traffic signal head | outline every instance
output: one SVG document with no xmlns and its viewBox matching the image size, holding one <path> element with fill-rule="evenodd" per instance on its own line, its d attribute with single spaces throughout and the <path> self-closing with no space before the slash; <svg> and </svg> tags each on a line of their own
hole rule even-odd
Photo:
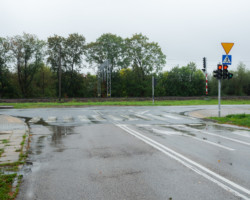
<svg viewBox="0 0 250 200">
<path fill-rule="evenodd" d="M 206 58 L 204 56 L 203 61 L 203 68 L 206 69 Z"/>
<path fill-rule="evenodd" d="M 223 79 L 227 79 L 228 75 L 228 65 L 223 65 Z"/>
<path fill-rule="evenodd" d="M 228 79 L 232 79 L 233 75 L 232 73 L 228 73 Z"/>
<path fill-rule="evenodd" d="M 214 70 L 213 73 L 214 73 L 213 75 L 216 79 L 218 76 L 218 70 Z"/>
<path fill-rule="evenodd" d="M 217 67 L 217 79 L 221 79 L 222 77 L 222 68 L 223 68 L 221 64 L 218 64 Z"/>
</svg>

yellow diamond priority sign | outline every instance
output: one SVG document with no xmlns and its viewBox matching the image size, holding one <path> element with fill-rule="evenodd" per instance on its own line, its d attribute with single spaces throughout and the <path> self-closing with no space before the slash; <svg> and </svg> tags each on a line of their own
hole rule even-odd
<svg viewBox="0 0 250 200">
<path fill-rule="evenodd" d="M 228 54 L 229 54 L 230 51 L 234 44 L 235 43 L 221 43 L 227 55 Z"/>
</svg>

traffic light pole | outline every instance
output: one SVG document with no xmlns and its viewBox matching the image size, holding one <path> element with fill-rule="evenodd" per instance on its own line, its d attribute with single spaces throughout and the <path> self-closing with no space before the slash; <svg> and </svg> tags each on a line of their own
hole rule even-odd
<svg viewBox="0 0 250 200">
<path fill-rule="evenodd" d="M 218 117 L 221 117 L 221 79 L 219 79 L 218 82 Z"/>
</svg>

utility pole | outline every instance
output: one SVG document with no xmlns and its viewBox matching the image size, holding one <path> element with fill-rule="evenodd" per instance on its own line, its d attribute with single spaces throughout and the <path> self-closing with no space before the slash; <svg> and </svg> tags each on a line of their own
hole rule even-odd
<svg viewBox="0 0 250 200">
<path fill-rule="evenodd" d="M 109 60 L 105 61 L 107 62 L 107 97 L 111 97 L 111 66 Z"/>
<path fill-rule="evenodd" d="M 59 100 L 61 103 L 61 72 L 62 74 L 61 69 L 61 47 L 60 45 L 59 54 Z"/>
</svg>

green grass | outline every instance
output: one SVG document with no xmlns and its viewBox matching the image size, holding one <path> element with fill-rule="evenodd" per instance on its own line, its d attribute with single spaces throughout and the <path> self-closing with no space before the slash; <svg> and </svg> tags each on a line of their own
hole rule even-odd
<svg viewBox="0 0 250 200">
<path fill-rule="evenodd" d="M 60 107 L 81 106 L 174 106 L 195 105 L 215 105 L 219 104 L 217 99 L 212 99 L 210 100 L 171 100 L 157 101 L 153 104 L 152 105 L 152 101 L 116 101 L 94 102 L 78 102 L 74 101 L 70 102 L 61 102 L 63 103 L 55 102 L 48 102 L 26 103 L 0 103 L 0 107 L 1 106 L 7 105 L 12 106 L 17 109 L 32 108 L 39 108 Z M 248 104 L 250 104 L 250 100 L 222 100 L 220 104 L 227 105 Z"/>
<path fill-rule="evenodd" d="M 228 115 L 225 117 L 211 117 L 209 118 L 215 120 L 219 123 L 223 123 L 237 125 L 246 127 L 250 127 L 250 114 L 237 114 L 233 115 Z"/>
<path fill-rule="evenodd" d="M 0 173 L 0 199 L 3 200 L 9 200 L 14 199 L 15 195 L 16 194 L 12 192 L 12 184 L 17 175 L 16 173 L 14 174 L 9 174 L 7 175 Z"/>
</svg>

